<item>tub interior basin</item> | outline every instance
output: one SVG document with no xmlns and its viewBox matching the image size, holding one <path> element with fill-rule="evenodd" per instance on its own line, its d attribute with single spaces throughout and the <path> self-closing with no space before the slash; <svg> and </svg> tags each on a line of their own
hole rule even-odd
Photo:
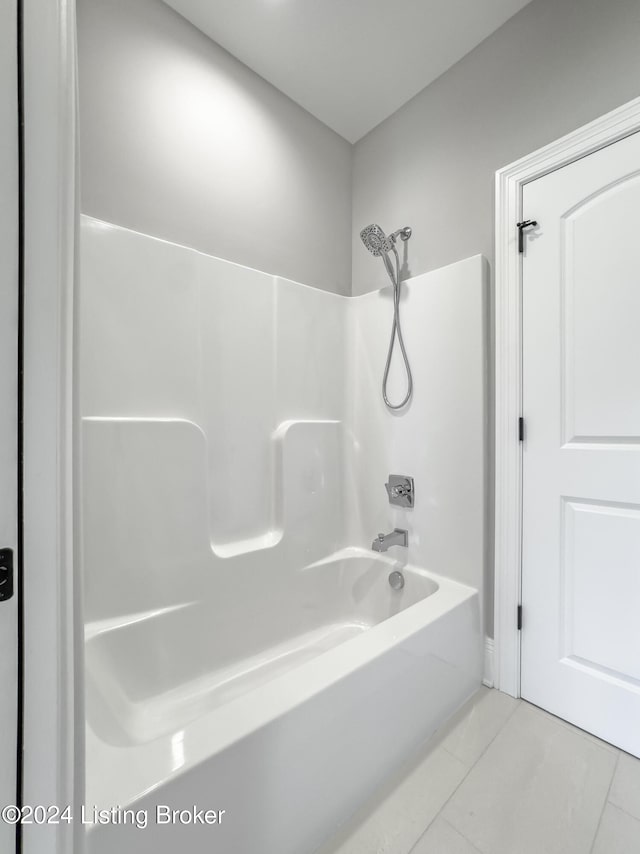
<svg viewBox="0 0 640 854">
<path fill-rule="evenodd" d="M 324 561 L 262 586 L 247 584 L 229 597 L 221 586 L 220 594 L 201 601 L 180 603 L 157 611 L 131 615 L 87 626 L 85 650 L 88 722 L 101 739 L 120 745 L 145 742 L 174 731 L 199 716 L 328 651 L 437 592 L 438 582 L 419 570 L 404 567 L 405 588 L 393 591 L 387 577 L 396 566 L 376 556 L 362 555 Z"/>
</svg>

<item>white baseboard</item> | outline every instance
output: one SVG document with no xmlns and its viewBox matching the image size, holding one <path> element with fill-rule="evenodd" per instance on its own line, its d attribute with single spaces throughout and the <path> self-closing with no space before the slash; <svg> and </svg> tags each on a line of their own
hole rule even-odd
<svg viewBox="0 0 640 854">
<path fill-rule="evenodd" d="M 483 684 L 490 688 L 494 688 L 494 639 L 485 636 L 484 651 L 484 669 Z"/>
</svg>

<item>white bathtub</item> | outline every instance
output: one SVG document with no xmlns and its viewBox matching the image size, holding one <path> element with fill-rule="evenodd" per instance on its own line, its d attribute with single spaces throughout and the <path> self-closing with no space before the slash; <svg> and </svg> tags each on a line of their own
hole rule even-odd
<svg viewBox="0 0 640 854">
<path fill-rule="evenodd" d="M 311 854 L 419 743 L 431 735 L 481 684 L 482 648 L 478 595 L 476 590 L 413 567 L 402 567 L 407 582 L 401 592 L 392 591 L 387 578 L 397 561 L 358 549 L 348 549 L 293 574 L 277 588 L 268 578 L 242 590 L 221 580 L 219 596 L 133 616 L 88 625 L 86 643 L 87 695 L 87 817 L 94 807 L 143 810 L 137 818 L 149 820 L 144 831 L 135 826 L 133 816 L 116 813 L 126 823 L 95 825 L 87 835 L 90 854 L 164 852 L 239 854 Z M 155 809 L 159 803 L 177 809 L 225 810 L 221 823 L 210 825 L 156 824 Z"/>
</svg>

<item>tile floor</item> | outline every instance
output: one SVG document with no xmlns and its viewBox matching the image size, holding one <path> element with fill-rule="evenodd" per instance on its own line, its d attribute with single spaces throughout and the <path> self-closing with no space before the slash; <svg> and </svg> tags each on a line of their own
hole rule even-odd
<svg viewBox="0 0 640 854">
<path fill-rule="evenodd" d="M 640 761 L 521 700 L 484 688 L 419 753 L 319 854 L 640 854 Z"/>
</svg>

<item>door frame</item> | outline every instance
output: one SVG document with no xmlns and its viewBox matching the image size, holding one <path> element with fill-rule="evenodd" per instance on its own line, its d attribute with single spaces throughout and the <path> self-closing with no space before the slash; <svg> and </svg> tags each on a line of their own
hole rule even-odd
<svg viewBox="0 0 640 854">
<path fill-rule="evenodd" d="M 0 7 L 1 56 L 0 85 L 0 255 L 2 259 L 0 309 L 0 393 L 3 403 L 0 429 L 2 446 L 0 467 L 2 483 L 0 502 L 0 546 L 12 552 L 13 594 L 0 603 L 0 633 L 2 694 L 0 698 L 0 787 L 3 804 L 19 804 L 21 793 L 20 779 L 22 746 L 21 731 L 21 596 L 20 592 L 22 539 L 21 488 L 21 391 L 20 387 L 21 295 L 21 121 L 18 0 L 10 0 Z M 18 852 L 20 827 L 1 821 L 0 826 L 0 846 L 11 852 Z"/>
<path fill-rule="evenodd" d="M 76 33 L 75 0 L 18 0 L 21 14 L 21 85 L 24 128 L 22 140 L 24 171 L 22 189 L 23 291 L 23 579 L 23 723 L 22 798 L 23 804 L 70 806 L 76 818 L 83 795 L 84 710 L 82 700 L 82 617 L 78 568 L 74 556 L 74 482 L 77 470 L 74 458 L 78 451 L 75 433 L 76 415 L 73 353 L 74 339 L 74 279 L 76 266 L 77 202 Z M 25 824 L 22 828 L 21 851 L 25 854 L 69 854 L 84 832 L 80 822 L 41 825 Z"/>
<path fill-rule="evenodd" d="M 637 98 L 497 171 L 495 178 L 495 502 L 494 683 L 496 687 L 514 697 L 520 697 L 520 655 L 521 633 L 518 627 L 518 607 L 521 603 L 522 545 L 522 443 L 519 438 L 519 419 L 522 415 L 522 257 L 518 250 L 518 230 L 515 224 L 522 219 L 522 191 L 524 185 L 640 130 L 640 98 Z"/>
</svg>

